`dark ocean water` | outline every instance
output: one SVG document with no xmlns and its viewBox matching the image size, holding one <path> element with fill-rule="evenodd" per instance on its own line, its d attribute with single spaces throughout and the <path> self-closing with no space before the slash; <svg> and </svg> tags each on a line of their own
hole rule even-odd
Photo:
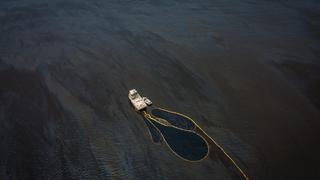
<svg viewBox="0 0 320 180">
<path fill-rule="evenodd" d="M 187 130 L 194 130 L 196 126 L 192 121 L 185 117 L 181 115 L 175 113 L 171 113 L 160 109 L 152 109 L 152 115 L 157 117 L 158 118 L 164 119 L 166 120 L 172 125 L 176 127 L 181 128 Z"/>
<path fill-rule="evenodd" d="M 150 133 L 150 135 L 152 139 L 152 140 L 154 143 L 158 143 L 162 141 L 161 133 L 159 131 L 148 119 L 144 118 L 144 120 Z"/>
<path fill-rule="evenodd" d="M 169 149 L 179 157 L 184 160 L 191 161 L 199 161 L 203 159 L 207 156 L 209 149 L 209 147 L 204 139 L 200 136 L 194 132 L 180 130 L 173 127 L 167 126 L 165 126 L 155 121 L 150 121 L 159 131 L 163 137 Z M 153 140 L 156 134 L 155 132 L 151 130 Z"/>
<path fill-rule="evenodd" d="M 91 0 L 1 0 L 0 8 L 0 179 L 191 179 L 239 179 L 214 150 L 207 159 L 199 163 L 192 163 L 177 159 L 163 143 L 153 143 L 143 118 L 131 108 L 127 98 L 128 89 L 136 88 L 143 96 L 149 97 L 155 105 L 180 112 L 194 118 L 203 129 L 226 149 L 252 179 L 319 179 L 320 101 L 320 2 L 316 0 L 299 1 L 295 0 L 201 0 L 197 1 L 163 0 Z"/>
</svg>

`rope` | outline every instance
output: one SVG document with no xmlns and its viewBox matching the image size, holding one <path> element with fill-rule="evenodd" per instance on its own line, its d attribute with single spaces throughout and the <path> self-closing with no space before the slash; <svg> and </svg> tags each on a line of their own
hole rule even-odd
<svg viewBox="0 0 320 180">
<path fill-rule="evenodd" d="M 184 117 L 188 119 L 194 123 L 205 135 L 211 139 L 211 140 L 232 163 L 241 174 L 246 180 L 249 180 L 249 178 L 246 174 L 240 167 L 232 157 L 225 151 L 223 147 L 219 145 L 216 141 L 203 130 L 193 119 L 183 114 L 173 111 L 167 110 L 163 108 L 156 107 L 156 109 L 157 109 L 171 113 L 179 115 Z M 156 121 L 151 115 L 144 111 L 143 110 L 144 116 L 144 117 L 148 119 L 149 118 L 155 121 Z M 185 130 L 177 127 L 176 127 L 174 127 L 178 129 Z M 161 123 L 157 121 L 157 122 L 161 124 L 163 123 Z M 166 124 L 165 126 L 167 126 Z M 186 131 L 188 131 L 187 129 Z"/>
</svg>

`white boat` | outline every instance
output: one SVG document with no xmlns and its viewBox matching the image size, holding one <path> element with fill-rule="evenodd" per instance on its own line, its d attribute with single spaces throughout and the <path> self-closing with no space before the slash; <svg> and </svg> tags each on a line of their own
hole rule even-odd
<svg viewBox="0 0 320 180">
<path fill-rule="evenodd" d="M 136 89 L 133 89 L 129 91 L 128 97 L 130 101 L 134 107 L 136 111 L 144 110 L 148 105 L 149 101 L 147 104 L 145 100 L 145 99 L 141 97 L 139 93 L 138 93 Z M 149 99 L 148 100 L 151 102 Z"/>
<path fill-rule="evenodd" d="M 152 104 L 152 101 L 146 97 L 143 97 L 144 102 L 149 106 L 153 105 Z"/>
</svg>

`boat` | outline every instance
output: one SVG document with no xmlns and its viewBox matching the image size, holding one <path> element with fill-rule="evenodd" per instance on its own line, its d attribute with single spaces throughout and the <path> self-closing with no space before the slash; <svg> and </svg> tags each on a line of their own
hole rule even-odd
<svg viewBox="0 0 320 180">
<path fill-rule="evenodd" d="M 143 97 L 144 102 L 149 106 L 153 105 L 152 104 L 152 101 L 146 97 Z"/>
<path fill-rule="evenodd" d="M 133 89 L 129 90 L 129 92 L 128 97 L 131 103 L 135 109 L 137 111 L 141 111 L 146 109 L 148 105 L 149 106 L 152 105 L 152 101 L 146 97 L 141 97 L 141 96 L 137 91 L 136 89 Z"/>
</svg>

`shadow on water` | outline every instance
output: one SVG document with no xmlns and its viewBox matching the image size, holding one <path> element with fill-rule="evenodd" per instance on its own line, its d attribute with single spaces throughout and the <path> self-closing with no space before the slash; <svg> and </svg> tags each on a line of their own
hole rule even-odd
<svg viewBox="0 0 320 180">
<path fill-rule="evenodd" d="M 169 126 L 162 125 L 162 124 L 156 121 L 144 119 L 149 124 L 148 126 L 153 139 L 155 141 L 154 137 L 158 137 L 156 133 L 161 133 L 167 144 L 174 153 L 180 157 L 186 160 L 193 161 L 197 161 L 202 159 L 206 157 L 209 151 L 209 149 L 208 145 L 204 139 L 200 136 L 192 131 L 188 131 Z M 150 128 L 150 126 L 152 122 L 153 128 Z M 154 131 L 155 129 L 154 130 L 155 126 L 157 131 Z"/>
</svg>

